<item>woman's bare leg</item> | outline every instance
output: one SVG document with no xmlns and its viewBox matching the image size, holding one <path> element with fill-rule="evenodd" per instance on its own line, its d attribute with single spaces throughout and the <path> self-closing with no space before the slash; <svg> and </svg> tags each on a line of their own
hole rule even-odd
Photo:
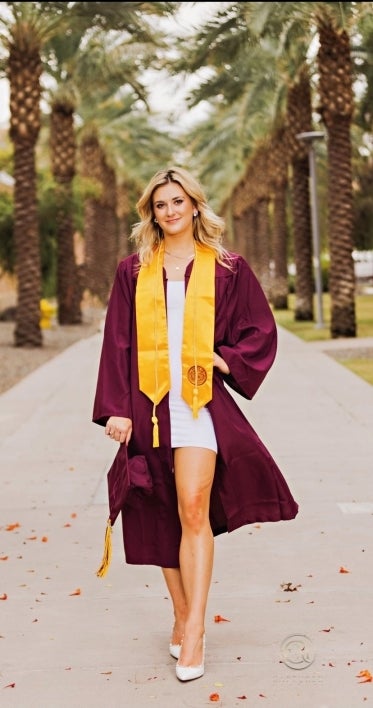
<svg viewBox="0 0 373 708">
<path fill-rule="evenodd" d="M 187 606 L 184 637 L 179 662 L 180 666 L 199 666 L 203 659 L 203 647 L 202 640 L 205 629 L 205 614 L 212 573 L 214 544 L 209 518 L 210 495 L 214 476 L 216 455 L 214 451 L 203 448 L 188 447 L 176 449 L 174 457 L 175 469 L 175 477 L 182 534 L 180 548 L 180 570 Z"/>
<path fill-rule="evenodd" d="M 181 576 L 180 568 L 162 568 L 162 570 L 171 599 L 173 604 L 174 624 L 170 641 L 173 644 L 181 644 L 184 636 L 185 623 L 187 614 L 187 604 Z"/>
</svg>

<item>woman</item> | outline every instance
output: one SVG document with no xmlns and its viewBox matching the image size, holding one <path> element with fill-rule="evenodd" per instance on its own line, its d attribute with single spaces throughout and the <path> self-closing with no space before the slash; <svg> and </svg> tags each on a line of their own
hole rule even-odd
<svg viewBox="0 0 373 708">
<path fill-rule="evenodd" d="M 184 682 L 204 675 L 205 615 L 213 566 L 214 536 L 250 523 L 293 519 L 299 509 L 280 470 L 228 391 L 227 385 L 247 399 L 253 398 L 275 359 L 277 343 L 276 326 L 270 307 L 253 272 L 241 256 L 227 251 L 222 244 L 224 221 L 210 209 L 201 186 L 186 170 L 177 167 L 159 171 L 150 181 L 136 206 L 141 219 L 131 232 L 138 251 L 119 262 L 108 306 L 92 420 L 105 427 L 105 433 L 117 442 L 128 445 L 128 455 L 145 454 L 153 480 L 152 496 L 134 495 L 123 510 L 122 519 L 125 556 L 128 563 L 160 565 L 173 603 L 174 623 L 169 645 L 170 654 L 177 658 L 176 677 Z"/>
</svg>

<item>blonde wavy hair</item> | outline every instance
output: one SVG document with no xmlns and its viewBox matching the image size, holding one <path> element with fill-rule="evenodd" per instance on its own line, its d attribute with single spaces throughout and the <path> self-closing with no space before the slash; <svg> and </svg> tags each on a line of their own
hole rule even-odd
<svg viewBox="0 0 373 708">
<path fill-rule="evenodd" d="M 227 265 L 226 261 L 229 257 L 229 253 L 222 245 L 225 223 L 223 219 L 215 214 L 207 202 L 205 194 L 200 184 L 188 171 L 179 167 L 171 167 L 160 170 L 152 177 L 136 205 L 141 221 L 135 224 L 129 238 L 134 241 L 136 245 L 140 263 L 147 264 L 151 262 L 154 252 L 163 239 L 163 233 L 159 226 L 154 222 L 153 195 L 156 189 L 165 184 L 175 182 L 179 184 L 190 198 L 198 211 L 198 215 L 193 222 L 193 235 L 195 240 L 214 250 L 217 261 L 223 265 Z"/>
</svg>

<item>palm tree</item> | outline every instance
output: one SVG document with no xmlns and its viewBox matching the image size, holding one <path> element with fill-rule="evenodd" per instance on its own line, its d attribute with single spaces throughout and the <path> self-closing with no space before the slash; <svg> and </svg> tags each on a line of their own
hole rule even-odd
<svg viewBox="0 0 373 708">
<path fill-rule="evenodd" d="M 210 69 L 206 77 L 202 76 L 199 86 L 191 92 L 191 106 L 202 100 L 215 98 L 215 102 L 239 105 L 238 96 L 244 94 L 248 85 L 255 85 L 255 71 L 257 67 L 258 43 L 268 56 L 267 71 L 256 73 L 257 85 L 265 86 L 268 74 L 274 73 L 284 86 L 290 88 L 296 84 L 306 64 L 315 66 L 315 57 L 306 50 L 317 37 L 320 44 L 317 60 L 319 78 L 320 112 L 327 129 L 329 172 L 329 227 L 332 312 L 331 336 L 355 336 L 354 282 L 352 256 L 351 141 L 350 137 L 352 98 L 350 36 L 364 15 L 368 18 L 372 11 L 372 3 L 278 3 L 243 3 L 225 3 L 220 11 L 202 28 L 193 42 L 189 42 L 179 67 L 185 71 L 197 71 L 206 65 Z M 291 199 L 294 205 L 293 220 L 297 237 L 301 232 L 301 221 L 306 227 L 298 247 L 300 263 L 305 269 L 298 268 L 297 319 L 313 319 L 311 250 L 309 194 L 305 187 L 308 176 L 307 156 L 298 149 L 293 155 L 293 167 L 299 168 L 299 181 L 294 170 Z M 279 50 L 273 62 L 271 58 L 274 39 Z M 266 130 L 271 131 L 271 122 L 267 119 Z M 300 133 L 308 129 L 303 123 Z M 350 34 L 346 31 L 349 22 Z"/>
<path fill-rule="evenodd" d="M 304 65 L 299 72 L 297 78 L 288 88 L 286 117 L 287 125 L 287 140 L 289 147 L 289 155 L 291 170 L 291 178 L 292 198 L 291 202 L 294 252 L 294 259 L 296 271 L 295 286 L 295 301 L 294 316 L 296 321 L 312 321 L 314 317 L 313 295 L 314 289 L 312 267 L 312 232 L 310 212 L 309 171 L 309 161 L 306 146 L 297 137 L 300 133 L 312 130 L 312 116 L 311 89 L 307 67 Z"/>
<path fill-rule="evenodd" d="M 80 148 L 81 164 L 81 175 L 91 182 L 95 181 L 96 191 L 86 198 L 84 208 L 86 262 L 85 285 L 92 295 L 96 295 L 102 304 L 106 305 L 117 261 L 118 247 L 118 225 L 116 221 L 116 182 L 115 173 L 108 164 L 97 134 L 93 127 L 85 130 L 81 140 Z"/>
<path fill-rule="evenodd" d="M 270 299 L 270 287 L 271 283 L 270 272 L 271 248 L 271 227 L 269 210 L 271 197 L 269 182 L 269 172 L 268 168 L 269 158 L 269 140 L 263 140 L 257 147 L 250 160 L 250 168 L 247 173 L 246 189 L 254 204 L 256 215 L 255 252 L 256 274 L 268 299 Z"/>
<path fill-rule="evenodd" d="M 67 96 L 65 91 L 60 88 L 53 96 L 51 104 L 50 127 L 50 140 L 52 171 L 55 181 L 55 196 L 57 216 L 57 286 L 58 320 L 60 325 L 81 323 L 82 317 L 80 304 L 82 295 L 74 251 L 74 228 L 72 207 L 73 201 L 73 192 L 72 185 L 76 170 L 75 165 L 76 145 L 74 123 L 75 100 L 73 96 Z"/>
<path fill-rule="evenodd" d="M 274 285 L 276 302 L 281 306 L 287 303 L 287 263 L 286 199 L 288 156 L 286 152 L 287 142 L 277 143 L 277 161 L 268 143 L 281 125 L 284 102 L 283 82 L 275 71 L 279 43 L 268 36 L 265 43 L 261 43 L 263 19 L 267 17 L 267 8 L 263 7 L 262 17 L 252 23 L 255 3 L 226 3 L 188 45 L 175 69 L 186 71 L 198 71 L 207 63 L 210 72 L 189 95 L 189 106 L 208 100 L 211 107 L 210 123 L 214 125 L 215 135 L 211 141 L 212 150 L 206 153 L 205 163 L 211 164 L 211 154 L 224 131 L 222 117 L 231 116 L 230 134 L 218 152 L 215 161 L 227 189 L 234 189 L 234 223 L 240 234 L 240 248 L 242 252 L 243 223 L 247 224 L 247 239 L 249 235 L 249 225 L 257 224 L 246 250 L 266 293 L 270 296 L 270 285 Z M 270 243 L 270 211 L 275 213 L 275 244 Z M 201 154 L 201 139 L 190 141 L 200 160 Z M 235 185 L 225 177 L 235 170 L 239 173 Z M 274 280 L 270 267 L 271 255 L 276 261 Z M 245 189 L 241 188 L 242 174 L 245 174 Z M 223 204 L 228 201 L 227 195 L 223 193 Z M 214 172 L 213 185 L 217 181 Z M 204 170 L 208 177 L 209 167 Z M 234 149 L 237 142 L 240 149 Z M 221 160 L 223 150 L 225 160 Z"/>
<path fill-rule="evenodd" d="M 51 130 L 52 166 L 56 184 L 56 198 L 58 205 L 58 239 L 57 262 L 58 319 L 60 324 L 73 324 L 81 321 L 81 294 L 85 284 L 82 280 L 82 269 L 76 266 L 74 254 L 73 181 L 77 166 L 76 144 L 77 140 L 75 122 L 86 124 L 93 120 L 97 129 L 98 123 L 106 124 L 129 112 L 138 101 L 147 107 L 146 92 L 139 78 L 150 62 L 154 63 L 155 51 L 161 49 L 164 43 L 158 31 L 149 31 L 146 17 L 172 15 L 177 8 L 177 3 L 162 3 L 152 4 L 137 2 L 123 3 L 93 3 L 74 3 L 70 29 L 67 37 L 54 36 L 48 46 L 48 69 L 57 86 L 51 97 Z M 108 267 L 111 274 L 117 254 L 111 256 Z M 83 275 L 98 285 L 97 278 L 90 279 L 89 269 Z M 82 36 L 88 29 L 89 34 L 82 43 Z M 113 245 L 109 248 L 107 243 L 106 253 L 112 253 Z M 99 263 L 101 268 L 104 254 L 100 254 Z M 110 188 L 106 196 L 116 194 Z M 104 238 L 109 238 L 107 225 Z"/>
<path fill-rule="evenodd" d="M 326 7 L 318 10 L 316 14 L 320 45 L 317 57 L 320 77 L 319 84 L 320 105 L 318 109 L 328 132 L 328 226 L 330 256 L 329 287 L 331 302 L 331 337 L 356 337 L 355 286 L 355 274 L 352 256 L 353 244 L 352 152 L 351 145 L 351 124 L 354 107 L 353 86 L 350 38 L 345 28 L 338 26 L 335 14 Z"/>
<path fill-rule="evenodd" d="M 106 303 L 115 268 L 120 257 L 125 251 L 120 219 L 123 215 L 124 193 L 125 184 L 137 184 L 139 193 L 152 174 L 161 166 L 169 164 L 172 155 L 179 145 L 177 141 L 151 127 L 147 115 L 142 111 L 131 110 L 133 98 L 127 97 L 127 114 L 122 106 L 120 112 L 115 104 L 104 115 L 110 117 L 103 126 L 98 115 L 96 121 L 87 120 L 79 136 L 79 172 L 86 186 L 86 195 L 84 201 L 84 228 L 86 252 L 86 262 L 85 285 L 91 294 L 98 297 L 102 304 Z"/>
<path fill-rule="evenodd" d="M 269 153 L 269 178 L 272 189 L 273 216 L 272 239 L 272 254 L 274 269 L 271 281 L 270 291 L 272 304 L 275 310 L 288 309 L 288 258 L 287 249 L 288 239 L 287 216 L 288 158 L 288 149 L 286 131 L 284 124 L 280 124 L 276 129 L 272 137 Z"/>
<path fill-rule="evenodd" d="M 17 294 L 16 323 L 14 335 L 15 346 L 36 347 L 42 346 L 42 334 L 40 322 L 41 275 L 35 155 L 35 150 L 41 124 L 40 118 L 41 76 L 42 72 L 41 51 L 43 45 L 53 33 L 65 21 L 59 10 L 43 12 L 43 3 L 8 3 L 12 15 L 2 20 L 2 41 L 8 52 L 7 65 L 7 74 L 10 86 L 10 135 L 14 148 L 14 237 L 16 256 Z M 53 6 L 55 3 L 44 3 Z"/>
<path fill-rule="evenodd" d="M 126 257 L 130 253 L 132 252 L 131 244 L 129 243 L 130 229 L 130 202 L 131 186 L 128 181 L 122 181 L 117 188 L 117 207 L 118 229 L 118 259 L 120 260 Z M 133 199 L 136 203 L 137 198 Z"/>
<path fill-rule="evenodd" d="M 98 27 L 107 31 L 115 29 L 150 46 L 155 33 L 145 19 L 149 16 L 166 16 L 174 13 L 180 3 L 147 3 L 139 2 L 111 3 L 13 2 L 8 2 L 9 15 L 1 20 L 3 28 L 1 39 L 8 52 L 7 71 L 10 84 L 11 105 L 10 136 L 14 144 L 15 209 L 14 220 L 14 232 L 17 260 L 18 297 L 15 342 L 17 346 L 42 346 L 42 334 L 39 323 L 40 315 L 39 305 L 41 290 L 41 278 L 36 186 L 35 148 L 40 129 L 40 106 L 41 88 L 40 79 L 43 69 L 50 69 L 47 42 L 58 35 L 65 43 L 73 30 L 82 30 L 79 42 L 89 27 Z M 70 271 L 70 279 L 65 266 L 72 263 L 71 215 L 67 213 L 71 198 L 70 188 L 73 171 L 70 154 L 70 165 L 64 176 L 60 170 L 62 162 L 58 157 L 53 159 L 53 169 L 58 188 L 58 219 L 59 241 L 67 241 L 61 246 L 59 261 L 66 260 L 58 269 L 62 322 L 79 320 L 76 289 L 70 287 L 75 268 Z M 71 104 L 67 103 L 65 114 L 61 102 L 61 91 L 53 106 L 55 110 L 54 129 L 58 129 L 58 118 L 71 114 Z M 118 86 L 123 85 L 123 74 L 120 78 L 118 70 Z M 56 146 L 61 144 L 53 138 L 52 143 Z M 64 121 L 64 128 L 66 132 L 68 121 Z M 71 147 L 74 143 L 71 139 L 67 142 Z M 42 65 L 42 58 L 46 59 L 47 64 Z"/>
</svg>

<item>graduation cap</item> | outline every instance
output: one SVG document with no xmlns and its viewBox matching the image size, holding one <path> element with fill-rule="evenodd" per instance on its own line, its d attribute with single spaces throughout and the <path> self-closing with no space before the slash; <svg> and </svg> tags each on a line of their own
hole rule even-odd
<svg viewBox="0 0 373 708">
<path fill-rule="evenodd" d="M 119 514 L 123 509 L 132 491 L 141 489 L 147 496 L 153 493 L 153 483 L 145 455 L 135 455 L 128 458 L 127 443 L 122 443 L 119 447 L 118 451 L 112 464 L 107 474 L 107 478 L 109 509 L 109 515 L 106 526 L 103 557 L 99 568 L 96 573 L 99 578 L 105 576 L 110 565 L 112 554 L 112 528 Z"/>
</svg>

